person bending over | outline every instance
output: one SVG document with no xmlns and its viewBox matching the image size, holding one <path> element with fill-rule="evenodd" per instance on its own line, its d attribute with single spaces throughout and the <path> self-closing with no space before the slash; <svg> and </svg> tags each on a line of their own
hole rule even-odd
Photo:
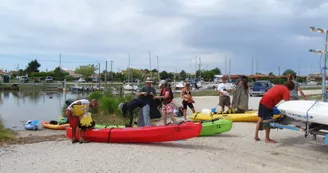
<svg viewBox="0 0 328 173">
<path fill-rule="evenodd" d="M 72 129 L 72 143 L 80 142 L 81 143 L 86 143 L 89 141 L 85 141 L 81 135 L 81 129 L 79 128 L 80 120 L 81 119 L 83 115 L 81 116 L 73 116 L 71 110 L 74 105 L 86 105 L 87 108 L 93 108 L 98 107 L 98 101 L 95 99 L 91 100 L 91 102 L 88 101 L 90 100 L 85 99 L 81 99 L 75 101 L 68 106 L 66 110 L 66 115 L 67 115 L 70 126 Z M 79 142 L 76 138 L 76 129 L 78 132 L 78 136 L 80 140 Z M 88 109 L 87 109 L 83 111 L 86 113 L 84 114 L 88 114 Z"/>
<path fill-rule="evenodd" d="M 143 109 L 142 110 L 142 112 L 143 116 L 139 116 L 139 118 L 143 118 L 143 122 L 144 121 L 146 125 L 144 126 L 149 126 L 150 118 L 149 114 L 150 112 L 150 108 L 146 101 L 143 100 L 138 98 L 136 98 L 127 103 L 120 103 L 118 107 L 118 108 L 121 112 L 123 115 L 123 117 L 127 117 L 127 114 L 129 114 L 130 121 L 127 127 L 132 127 L 133 123 L 134 116 L 133 115 L 133 110 L 137 108 Z M 138 126 L 140 127 L 141 125 L 139 124 Z"/>
<path fill-rule="evenodd" d="M 269 122 L 268 120 L 272 119 L 274 107 L 279 103 L 281 102 L 290 100 L 290 91 L 294 89 L 295 85 L 292 81 L 288 81 L 283 85 L 276 85 L 267 91 L 264 95 L 260 101 L 258 113 L 259 119 L 257 123 L 256 128 L 254 139 L 259 142 L 260 138 L 258 137 L 259 127 L 260 129 L 260 124 L 263 123 L 263 127 L 265 130 L 265 139 L 266 143 L 275 143 L 277 142 L 271 139 L 270 138 L 270 127 Z"/>
</svg>

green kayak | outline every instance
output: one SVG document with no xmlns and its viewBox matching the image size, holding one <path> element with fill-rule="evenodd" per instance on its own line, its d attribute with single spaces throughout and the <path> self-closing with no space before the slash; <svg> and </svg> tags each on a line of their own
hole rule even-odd
<svg viewBox="0 0 328 173">
<path fill-rule="evenodd" d="M 212 121 L 203 122 L 202 126 L 202 130 L 199 136 L 210 136 L 214 135 L 219 134 L 230 131 L 232 127 L 232 120 L 222 119 L 218 119 L 220 120 Z"/>
</svg>

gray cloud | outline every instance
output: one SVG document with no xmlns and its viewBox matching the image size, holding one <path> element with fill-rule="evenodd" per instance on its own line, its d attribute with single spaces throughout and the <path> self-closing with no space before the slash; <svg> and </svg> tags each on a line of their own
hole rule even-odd
<svg viewBox="0 0 328 173">
<path fill-rule="evenodd" d="M 277 72 L 277 66 L 280 65 L 282 70 L 289 68 L 297 70 L 299 62 L 301 66 L 301 71 L 303 75 L 308 72 L 308 63 L 311 58 L 313 71 L 318 71 L 319 56 L 308 53 L 308 48 L 323 48 L 323 35 L 309 32 L 309 26 L 328 27 L 326 18 L 328 5 L 324 0 L 318 0 L 314 2 L 303 0 L 293 0 L 289 1 L 277 0 L 242 0 L 238 1 L 216 0 L 201 1 L 197 0 L 164 0 L 160 1 L 142 0 L 130 1 L 124 0 L 116 1 L 97 0 L 99 1 L 80 0 L 37 1 L 39 0 L 23 1 L 7 0 L 0 3 L 0 21 L 5 24 L 0 27 L 0 50 L 3 54 L 27 58 L 32 55 L 41 56 L 44 60 L 43 67 L 49 69 L 54 68 L 54 63 L 47 63 L 46 59 L 52 61 L 60 52 L 67 57 L 66 61 L 97 61 L 114 60 L 115 70 L 126 68 L 128 64 L 128 54 L 131 54 L 131 67 L 148 68 L 148 51 L 152 56 L 152 67 L 156 66 L 156 56 L 159 55 L 160 69 L 170 71 L 181 70 L 194 71 L 195 56 L 202 57 L 203 68 L 211 68 L 220 67 L 224 72 L 224 56 L 231 58 L 232 64 L 231 73 L 251 73 L 251 58 L 259 60 L 259 71 L 263 73 Z M 73 68 L 79 64 L 63 63 L 68 68 Z M 3 62 L 1 57 L 1 65 L 8 62 Z"/>
</svg>

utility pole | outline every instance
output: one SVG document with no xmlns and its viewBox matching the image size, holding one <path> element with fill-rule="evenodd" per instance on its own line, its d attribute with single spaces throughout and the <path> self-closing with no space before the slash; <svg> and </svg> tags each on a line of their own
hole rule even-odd
<svg viewBox="0 0 328 173">
<path fill-rule="evenodd" d="M 201 78 L 201 57 L 199 57 L 199 69 L 200 75 L 199 73 L 199 78 Z"/>
<path fill-rule="evenodd" d="M 61 70 L 61 55 L 60 53 L 59 60 L 59 66 Z"/>
<path fill-rule="evenodd" d="M 300 76 L 300 60 L 298 60 L 298 71 L 297 76 Z"/>
<path fill-rule="evenodd" d="M 195 80 L 196 82 L 197 74 L 197 55 L 195 58 Z"/>
<path fill-rule="evenodd" d="M 159 65 L 159 60 L 157 55 L 157 68 L 158 74 L 157 72 L 158 76 L 158 80 L 160 80 L 160 76 Z"/>
<path fill-rule="evenodd" d="M 256 61 L 256 73 L 258 73 L 258 58 Z"/>
<path fill-rule="evenodd" d="M 111 60 L 111 68 L 110 75 L 111 83 L 113 83 L 113 73 L 112 71 L 113 63 L 115 61 Z"/>
<path fill-rule="evenodd" d="M 107 60 L 106 60 L 105 73 L 105 91 L 107 91 Z"/>
<path fill-rule="evenodd" d="M 280 76 L 280 64 L 278 64 L 278 76 Z"/>
<path fill-rule="evenodd" d="M 149 68 L 151 77 L 152 79 L 152 75 L 151 62 L 151 53 L 149 51 L 149 64 L 150 62 L 149 66 L 150 64 L 150 70 Z"/>
<path fill-rule="evenodd" d="M 100 69 L 100 63 L 97 65 L 99 65 L 98 68 L 98 72 L 99 86 L 99 91 L 101 86 L 101 82 Z"/>
<path fill-rule="evenodd" d="M 252 57 L 252 66 L 251 64 L 252 68 L 251 71 L 251 75 L 253 75 L 253 62 L 254 64 L 253 59 Z"/>
<path fill-rule="evenodd" d="M 227 75 L 227 57 L 225 55 L 225 73 L 223 74 Z"/>
<path fill-rule="evenodd" d="M 230 81 L 231 68 L 231 59 L 229 59 L 229 79 Z"/>
</svg>

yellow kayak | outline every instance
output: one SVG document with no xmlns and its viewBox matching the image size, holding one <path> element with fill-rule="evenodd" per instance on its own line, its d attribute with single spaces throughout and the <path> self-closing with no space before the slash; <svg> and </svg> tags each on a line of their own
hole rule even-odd
<svg viewBox="0 0 328 173">
<path fill-rule="evenodd" d="M 198 112 L 190 114 L 189 116 L 191 120 L 198 121 L 210 120 L 214 119 L 219 118 L 231 120 L 234 122 L 257 122 L 259 118 L 258 116 L 258 112 L 256 111 L 249 111 L 244 113 L 228 114 L 211 114 Z M 273 116 L 275 117 L 273 118 L 277 118 L 281 115 L 277 114 Z"/>
</svg>

